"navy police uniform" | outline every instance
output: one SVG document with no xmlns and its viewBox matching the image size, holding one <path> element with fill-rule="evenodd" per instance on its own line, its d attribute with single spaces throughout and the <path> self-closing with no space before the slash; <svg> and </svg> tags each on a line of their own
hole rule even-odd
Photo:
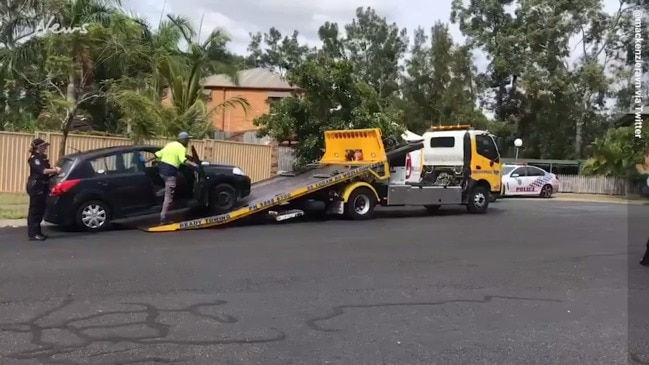
<svg viewBox="0 0 649 365">
<path fill-rule="evenodd" d="M 45 173 L 45 169 L 50 169 L 51 167 L 47 156 L 38 152 L 37 148 L 49 144 L 43 140 L 38 138 L 33 140 L 32 145 L 31 155 L 28 160 L 30 172 L 26 186 L 26 190 L 29 197 L 29 205 L 27 221 L 28 229 L 28 235 L 31 240 L 37 240 L 41 241 L 47 238 L 42 232 L 41 227 L 41 223 L 44 217 L 49 189 L 49 182 L 51 175 Z"/>
</svg>

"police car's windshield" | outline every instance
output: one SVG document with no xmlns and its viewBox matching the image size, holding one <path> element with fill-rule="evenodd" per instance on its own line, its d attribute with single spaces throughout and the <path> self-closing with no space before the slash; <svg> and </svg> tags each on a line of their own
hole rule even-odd
<svg viewBox="0 0 649 365">
<path fill-rule="evenodd" d="M 503 169 L 503 175 L 509 174 L 516 166 L 505 166 Z"/>
</svg>

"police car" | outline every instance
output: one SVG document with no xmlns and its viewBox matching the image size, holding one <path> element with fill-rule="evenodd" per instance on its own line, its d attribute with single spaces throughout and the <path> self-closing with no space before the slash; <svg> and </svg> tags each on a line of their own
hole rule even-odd
<svg viewBox="0 0 649 365">
<path fill-rule="evenodd" d="M 533 166 L 529 166 L 525 164 L 504 164 L 502 174 L 503 196 L 539 196 L 545 198 L 550 198 L 552 194 L 558 192 L 559 188 L 559 182 L 555 174 L 550 173 L 540 168 Z"/>
</svg>

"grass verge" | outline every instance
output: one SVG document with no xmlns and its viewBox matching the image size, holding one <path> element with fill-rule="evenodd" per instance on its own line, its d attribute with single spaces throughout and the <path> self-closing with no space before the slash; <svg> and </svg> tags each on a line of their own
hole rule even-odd
<svg viewBox="0 0 649 365">
<path fill-rule="evenodd" d="M 15 193 L 0 193 L 0 219 L 23 219 L 27 217 L 28 205 L 29 198 L 27 194 Z"/>
</svg>

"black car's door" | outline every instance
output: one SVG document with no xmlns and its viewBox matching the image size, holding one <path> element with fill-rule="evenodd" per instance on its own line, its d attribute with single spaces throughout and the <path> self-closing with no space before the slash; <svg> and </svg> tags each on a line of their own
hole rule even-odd
<svg viewBox="0 0 649 365">
<path fill-rule="evenodd" d="M 165 184 L 163 179 L 160 175 L 159 169 L 155 155 L 156 150 L 152 148 L 148 149 L 142 149 L 138 151 L 141 160 L 144 165 L 144 170 L 148 180 L 148 185 L 147 190 L 150 191 L 151 201 L 151 206 L 161 206 L 164 199 L 164 192 Z"/>
<path fill-rule="evenodd" d="M 145 164 L 144 168 L 146 175 L 149 179 L 149 185 L 153 199 L 152 206 L 161 206 L 164 200 L 164 193 L 165 183 L 159 172 L 159 168 L 155 156 L 156 148 L 145 148 L 139 150 L 140 159 Z M 192 197 L 193 172 L 187 165 L 180 165 L 176 180 L 176 186 L 174 194 L 173 208 L 182 208 Z"/>
<path fill-rule="evenodd" d="M 97 189 L 103 192 L 104 197 L 111 206 L 115 218 L 139 214 L 144 212 L 151 208 L 153 197 L 153 192 L 149 178 L 146 173 L 137 153 L 134 151 L 130 152 L 121 152 L 97 158 L 90 162 L 95 172 Z"/>
</svg>

